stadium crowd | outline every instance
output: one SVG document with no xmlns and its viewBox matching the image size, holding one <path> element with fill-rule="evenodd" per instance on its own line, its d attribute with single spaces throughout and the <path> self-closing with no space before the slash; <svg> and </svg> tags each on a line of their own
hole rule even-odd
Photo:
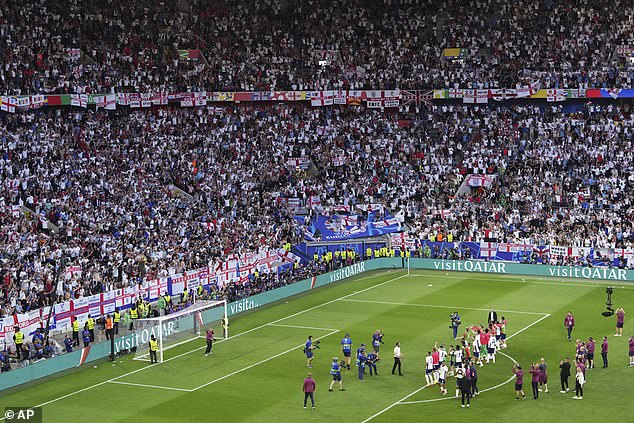
<svg viewBox="0 0 634 423">
<path fill-rule="evenodd" d="M 22 2 L 2 0 L 0 10 L 0 57 L 4 58 L 0 74 L 0 92 L 11 94 L 55 93 L 102 93 L 115 88 L 118 92 L 220 91 L 352 89 L 492 88 L 539 81 L 543 88 L 632 87 L 634 80 L 634 68 L 616 48 L 621 45 L 632 46 L 634 4 L 625 0 L 566 0 L 492 1 L 388 0 L 373 2 L 358 0 L 313 0 L 306 2 L 291 0 L 249 0 L 208 2 L 186 1 L 178 2 L 101 0 L 29 0 Z M 201 50 L 204 60 L 181 60 L 178 49 Z M 443 48 L 462 48 L 465 55 L 454 61 L 441 58 Z"/>
<path fill-rule="evenodd" d="M 305 205 L 313 195 L 321 196 L 321 205 L 313 205 L 310 214 L 326 213 L 328 205 L 383 203 L 421 240 L 440 233 L 456 241 L 493 239 L 498 241 L 631 249 L 634 239 L 632 201 L 634 183 L 632 139 L 633 115 L 621 105 L 588 109 L 563 115 L 558 106 L 469 107 L 460 105 L 435 106 L 407 126 L 394 115 L 357 108 L 315 109 L 281 105 L 269 108 L 237 107 L 222 110 L 212 107 L 191 110 L 164 108 L 130 113 L 50 110 L 6 116 L 0 130 L 2 155 L 0 165 L 3 183 L 1 196 L 2 284 L 2 316 L 42 306 L 55 297 L 62 299 L 75 298 L 133 284 L 142 276 L 166 275 L 214 264 L 229 255 L 256 251 L 261 247 L 302 241 L 304 229 L 293 219 L 294 211 L 276 199 L 298 196 Z M 457 195 L 466 174 L 490 174 L 492 186 L 471 188 Z M 77 265 L 82 272 L 68 273 L 56 285 L 54 268 Z M 311 169 L 297 168 L 292 159 L 310 157 Z M 28 213 L 11 213 L 15 205 L 27 207 Z"/>
</svg>

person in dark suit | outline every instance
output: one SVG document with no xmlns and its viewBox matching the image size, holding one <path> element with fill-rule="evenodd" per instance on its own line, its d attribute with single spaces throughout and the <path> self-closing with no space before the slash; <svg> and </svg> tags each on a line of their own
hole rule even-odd
<svg viewBox="0 0 634 423">
<path fill-rule="evenodd" d="M 496 311 L 495 312 L 493 308 L 491 308 L 488 314 L 488 323 L 496 322 L 498 321 L 498 317 Z"/>
<path fill-rule="evenodd" d="M 565 361 L 561 361 L 559 366 L 561 370 L 560 369 L 561 389 L 560 393 L 565 393 L 569 391 L 569 387 L 568 380 L 571 374 L 570 372 L 571 366 L 569 358 L 566 358 Z"/>
</svg>

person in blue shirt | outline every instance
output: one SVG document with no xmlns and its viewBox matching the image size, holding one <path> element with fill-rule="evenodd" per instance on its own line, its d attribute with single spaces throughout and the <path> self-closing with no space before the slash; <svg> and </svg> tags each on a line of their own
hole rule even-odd
<svg viewBox="0 0 634 423">
<path fill-rule="evenodd" d="M 364 343 L 362 343 L 359 348 L 357 348 L 356 354 L 355 359 L 356 357 L 356 366 L 359 367 L 359 358 L 362 352 L 364 352 L 366 348 Z"/>
<path fill-rule="evenodd" d="M 367 358 L 365 350 L 362 350 L 358 358 L 359 365 L 358 370 L 358 374 L 359 380 L 363 381 L 364 377 L 363 378 L 364 375 L 365 365 L 367 361 Z"/>
<path fill-rule="evenodd" d="M 372 342 L 373 352 L 378 353 L 380 348 L 380 344 L 384 344 L 383 340 L 382 342 L 383 335 L 381 331 L 382 330 L 377 330 L 373 333 L 372 338 Z"/>
<path fill-rule="evenodd" d="M 345 336 L 342 340 L 341 345 L 342 351 L 347 369 L 350 370 L 351 352 L 352 345 L 352 341 L 347 332 Z"/>
<path fill-rule="evenodd" d="M 461 323 L 461 319 L 457 311 L 450 315 L 451 323 L 450 329 L 451 328 L 453 332 L 453 335 L 455 341 L 457 339 L 458 329 Z"/>
<path fill-rule="evenodd" d="M 91 338 L 90 336 L 90 332 L 88 328 L 88 324 L 86 323 L 84 328 L 82 332 L 82 337 L 84 345 L 84 347 L 88 347 L 90 343 Z"/>
<path fill-rule="evenodd" d="M 39 328 L 37 328 L 32 338 L 32 343 L 35 343 L 38 339 L 42 344 L 44 340 L 43 334 L 42 336 L 41 329 Z"/>
<path fill-rule="evenodd" d="M 304 351 L 306 355 L 307 361 L 307 367 L 310 368 L 312 367 L 312 363 L 314 355 L 314 352 L 315 346 L 313 345 L 312 336 L 308 336 L 308 338 L 305 344 Z"/>
<path fill-rule="evenodd" d="M 367 356 L 367 362 L 366 362 L 369 368 L 370 373 L 371 377 L 373 375 L 373 371 L 374 369 L 374 374 L 378 376 L 377 366 L 376 365 L 379 360 L 378 353 L 373 351 L 374 352 L 370 352 Z"/>
<path fill-rule="evenodd" d="M 67 354 L 68 353 L 72 352 L 73 340 L 68 336 L 70 335 L 66 335 L 64 339 L 64 343 Z"/>
<path fill-rule="evenodd" d="M 341 365 L 338 360 L 338 357 L 334 357 L 331 366 L 330 373 L 334 379 L 330 382 L 329 391 L 333 391 L 333 386 L 337 381 L 339 384 L 339 391 L 345 391 L 343 384 L 341 376 Z"/>
<path fill-rule="evenodd" d="M 0 354 L 0 372 L 8 372 L 10 369 L 10 360 L 8 354 L 6 350 L 3 350 Z"/>
</svg>

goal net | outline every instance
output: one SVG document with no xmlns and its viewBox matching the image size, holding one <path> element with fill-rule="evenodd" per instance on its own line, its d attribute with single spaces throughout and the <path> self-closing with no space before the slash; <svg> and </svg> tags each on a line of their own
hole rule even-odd
<svg viewBox="0 0 634 423">
<path fill-rule="evenodd" d="M 153 334 L 156 339 L 158 346 L 157 359 L 159 363 L 164 361 L 164 352 L 200 338 L 205 338 L 206 330 L 210 328 L 214 331 L 214 335 L 216 339 L 228 338 L 228 327 L 227 302 L 223 301 L 199 301 L 187 308 L 167 315 L 154 318 L 139 319 L 134 323 L 137 347 L 134 360 L 150 361 L 150 351 L 149 342 Z"/>
</svg>

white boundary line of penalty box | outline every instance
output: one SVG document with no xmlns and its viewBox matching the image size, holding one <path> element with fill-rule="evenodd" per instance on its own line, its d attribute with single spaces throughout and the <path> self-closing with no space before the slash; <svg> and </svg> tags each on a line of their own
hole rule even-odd
<svg viewBox="0 0 634 423">
<path fill-rule="evenodd" d="M 386 412 L 398 405 L 404 405 L 426 403 L 451 399 L 455 399 L 455 397 L 445 397 L 425 400 L 413 401 L 405 401 L 409 398 L 425 389 L 428 386 L 426 385 L 412 392 L 399 400 L 386 407 L 380 411 L 362 421 L 361 423 L 366 423 Z M 539 319 L 508 336 L 507 339 L 510 339 L 545 319 L 551 316 L 551 314 L 545 314 Z M 509 383 L 516 377 L 514 376 L 499 384 L 481 391 L 484 392 L 496 389 Z M 514 363 L 518 363 L 515 359 L 508 355 L 500 351 L 501 354 L 510 359 Z"/>
<path fill-rule="evenodd" d="M 109 383 L 140 387 L 147 388 L 171 390 L 185 392 L 193 392 L 215 383 L 223 380 L 240 373 L 289 353 L 305 345 L 303 343 L 293 347 L 283 352 L 277 354 L 225 375 L 191 389 L 170 387 L 157 385 L 151 385 L 139 383 L 116 381 L 110 381 Z M 311 327 L 295 326 L 279 325 L 281 327 L 306 329 L 329 330 L 328 329 Z M 341 330 L 334 329 L 325 335 L 315 338 L 315 340 L 319 340 L 337 333 Z M 279 326 L 277 325 L 268 325 L 271 326 Z"/>
<path fill-rule="evenodd" d="M 228 338 L 223 339 L 217 342 L 218 343 L 252 332 L 302 314 L 347 298 L 387 284 L 403 278 L 410 277 L 410 275 L 404 274 L 383 282 L 343 296 L 323 303 L 273 321 L 242 332 Z M 71 392 L 61 396 L 34 406 L 32 407 L 42 407 L 92 389 L 118 380 L 130 375 L 152 368 L 159 363 L 154 363 L 104 381 Z M 175 356 L 165 360 L 164 363 L 170 361 L 206 348 L 207 347 L 203 346 Z M 4 421 L 6 417 L 2 416 L 0 421 Z"/>
</svg>

